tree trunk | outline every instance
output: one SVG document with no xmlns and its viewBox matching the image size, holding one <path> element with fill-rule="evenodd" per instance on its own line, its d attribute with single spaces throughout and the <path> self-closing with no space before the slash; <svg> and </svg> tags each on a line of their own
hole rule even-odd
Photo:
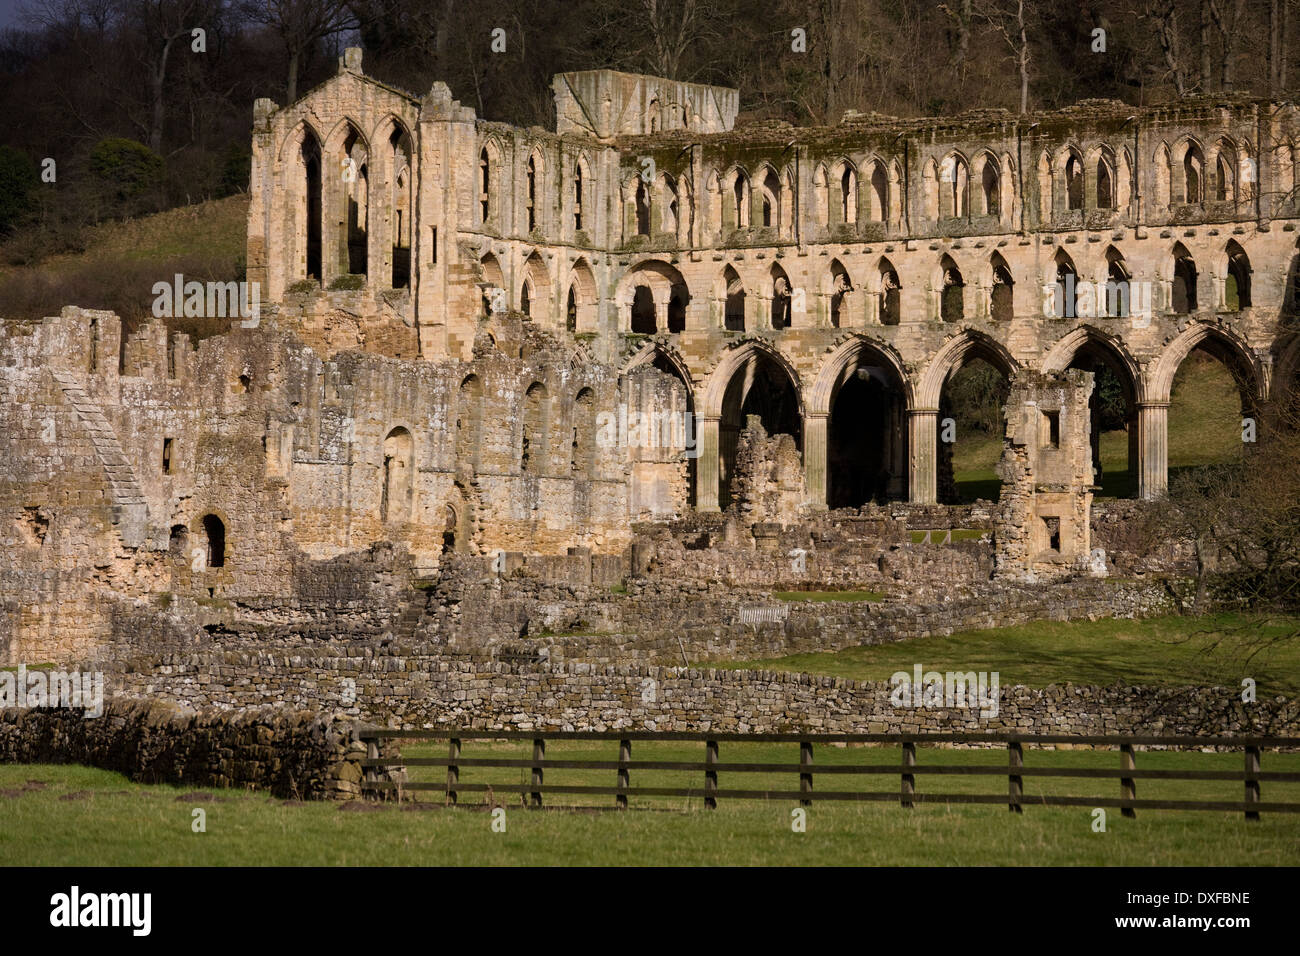
<svg viewBox="0 0 1300 956">
<path fill-rule="evenodd" d="M 827 125 L 835 122 L 834 111 L 834 92 L 832 53 L 834 30 L 832 22 L 832 0 L 822 0 L 821 7 L 824 36 L 823 61 L 823 79 L 825 91 L 825 110 L 824 121 Z"/>
<path fill-rule="evenodd" d="M 1181 97 L 1187 94 L 1187 79 L 1178 32 L 1177 13 L 1173 0 L 1163 0 L 1163 2 L 1147 5 L 1146 16 L 1155 22 L 1165 62 L 1170 71 L 1177 94 Z"/>
<path fill-rule="evenodd" d="M 1212 72 L 1211 63 L 1211 29 L 1210 0 L 1201 0 L 1200 11 L 1200 92 L 1208 92 L 1210 88 L 1210 81 Z"/>
<path fill-rule="evenodd" d="M 1287 61 L 1288 53 L 1287 36 L 1289 24 L 1289 14 L 1290 0 L 1281 0 L 1281 11 L 1278 44 L 1279 50 L 1278 75 L 1278 96 L 1286 89 L 1287 81 Z"/>
<path fill-rule="evenodd" d="M 1017 13 L 1020 32 L 1020 45 L 1019 66 L 1021 91 L 1020 102 L 1020 113 L 1024 114 L 1028 113 L 1030 52 L 1025 15 L 1025 0 L 1018 0 Z"/>
<path fill-rule="evenodd" d="M 290 50 L 288 65 L 286 94 L 287 102 L 290 104 L 297 100 L 297 86 L 300 58 L 300 51 L 297 49 Z"/>
<path fill-rule="evenodd" d="M 167 63 L 173 38 L 167 38 L 164 43 L 159 61 L 151 79 L 152 110 L 149 137 L 149 147 L 155 154 L 161 154 L 166 109 L 165 100 Z"/>
<path fill-rule="evenodd" d="M 1269 43 L 1267 53 L 1267 65 L 1268 89 L 1270 98 L 1276 99 L 1280 88 L 1278 76 L 1278 66 L 1280 54 L 1280 14 L 1281 0 L 1270 0 L 1269 17 Z"/>
</svg>

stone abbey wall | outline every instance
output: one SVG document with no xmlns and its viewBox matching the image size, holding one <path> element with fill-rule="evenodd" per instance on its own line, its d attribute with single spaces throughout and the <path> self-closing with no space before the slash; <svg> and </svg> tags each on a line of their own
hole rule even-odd
<svg viewBox="0 0 1300 956">
<path fill-rule="evenodd" d="M 680 388 L 652 367 L 628 378 L 506 315 L 483 334 L 496 342 L 472 362 L 405 362 L 353 350 L 324 360 L 272 321 L 190 345 L 182 335 L 168 344 L 160 324 L 147 325 L 127 342 L 119 365 L 120 322 L 113 314 L 70 309 L 39 324 L 6 323 L 0 333 L 0 510 L 0 544 L 13 559 L 0 568 L 0 653 L 6 661 L 67 659 L 85 652 L 114 629 L 114 619 L 173 595 L 214 605 L 230 600 L 266 605 L 314 600 L 323 579 L 335 604 L 370 588 L 366 570 L 348 562 L 378 543 L 398 545 L 408 557 L 407 577 L 432 575 L 449 554 L 560 553 L 573 546 L 615 555 L 628 548 L 633 520 L 678 515 L 687 470 L 675 447 L 635 448 L 597 441 L 596 409 L 636 402 L 632 415 L 672 413 L 681 406 Z"/>
<path fill-rule="evenodd" d="M 1237 96 L 1191 98 L 1170 106 L 1139 108 L 1104 100 L 1020 118 L 998 110 L 925 120 L 849 114 L 837 126 L 801 129 L 774 122 L 735 127 L 734 92 L 612 73 L 556 77 L 558 134 L 483 121 L 438 84 L 422 99 L 365 78 L 358 53 L 345 58 L 337 77 L 286 108 L 261 100 L 255 122 L 253 207 L 249 227 L 250 275 L 266 282 L 270 298 L 310 330 L 341 312 L 347 293 L 312 291 L 347 276 L 361 285 L 347 310 L 361 326 L 391 322 L 384 299 L 417 331 L 420 355 L 469 358 L 481 315 L 497 308 L 520 309 L 537 325 L 584 338 L 594 354 L 622 369 L 653 361 L 680 378 L 697 421 L 700 447 L 693 504 L 710 511 L 731 503 L 737 440 L 749 414 L 759 414 L 769 434 L 791 434 L 800 453 L 807 506 L 854 506 L 879 495 L 931 503 L 938 497 L 936 438 L 943 384 L 962 364 L 981 357 L 1005 373 L 1106 365 L 1123 381 L 1132 421 L 1132 463 L 1143 497 L 1159 496 L 1166 476 L 1165 426 L 1173 376 L 1190 349 L 1207 348 L 1238 374 L 1247 410 L 1295 374 L 1296 107 Z M 1093 282 L 1128 292 L 1128 307 L 1075 292 Z M 862 416 L 872 420 L 866 434 L 849 436 L 837 421 Z M 411 270 L 395 275 L 389 265 L 408 239 Z M 684 101 L 722 104 L 705 118 L 681 110 Z"/>
<path fill-rule="evenodd" d="M 1128 391 L 1132 453 L 1143 497 L 1158 496 L 1164 484 L 1164 426 L 1174 373 L 1192 348 L 1208 348 L 1238 373 L 1247 409 L 1291 378 L 1295 357 L 1294 107 L 1230 97 L 1134 111 L 1104 102 L 1022 119 L 989 112 L 926 121 L 850 115 L 836 127 L 736 126 L 737 92 L 600 71 L 557 78 L 557 134 L 482 121 L 438 84 L 422 99 L 368 79 L 350 50 L 337 76 L 288 107 L 257 102 L 248 240 L 249 279 L 262 287 L 263 312 L 198 345 L 154 322 L 123 341 L 116 316 L 70 307 L 40 323 L 6 322 L 0 332 L 0 547 L 15 558 L 0 567 L 0 656 L 5 662 L 79 659 L 106 645 L 261 627 L 372 636 L 441 626 L 411 582 L 438 583 L 458 559 L 578 558 L 606 589 L 647 573 L 668 589 L 889 585 L 926 594 L 988 580 L 998 548 L 1011 575 L 1077 570 L 1091 543 L 1086 371 L 1110 366 Z M 938 427 L 943 384 L 976 357 L 1012 376 L 1010 494 L 972 526 L 993 532 L 988 544 L 927 553 L 906 547 L 911 530 L 954 527 L 938 502 Z M 1121 315 L 1058 315 L 1051 290 L 1094 279 L 1150 285 L 1153 309 Z M 1043 415 L 1050 393 L 1062 428 L 1056 466 L 1026 408 Z M 497 638 L 520 637 L 510 595 L 490 594 Z M 815 538 L 827 513 L 861 523 L 857 536 Z M 656 538 L 655 522 L 693 525 L 692 541 Z M 809 570 L 785 577 L 792 550 L 804 550 Z"/>
</svg>

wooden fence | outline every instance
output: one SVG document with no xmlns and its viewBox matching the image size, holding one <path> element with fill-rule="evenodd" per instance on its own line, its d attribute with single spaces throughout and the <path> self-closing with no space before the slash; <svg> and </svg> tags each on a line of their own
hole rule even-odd
<svg viewBox="0 0 1300 956">
<path fill-rule="evenodd" d="M 807 807 L 815 801 L 898 801 L 903 808 L 923 802 L 1007 805 L 1015 813 L 1027 805 L 1119 808 L 1125 817 L 1134 817 L 1137 810 L 1200 810 L 1241 812 L 1254 821 L 1261 813 L 1300 812 L 1300 802 L 1262 802 L 1262 782 L 1300 782 L 1299 771 L 1262 771 L 1262 751 L 1300 749 L 1300 737 L 1217 737 L 1022 735 L 984 733 L 884 734 L 711 733 L 639 731 L 565 732 L 435 730 L 397 730 L 369 727 L 359 733 L 368 746 L 363 789 L 370 796 L 416 791 L 442 792 L 453 805 L 462 793 L 524 793 L 530 806 L 541 807 L 545 796 L 612 795 L 615 807 L 626 808 L 634 797 L 702 797 L 706 808 L 716 808 L 719 800 L 790 800 Z M 1137 748 L 1198 751 L 1207 748 L 1242 752 L 1242 770 L 1206 770 L 1138 768 Z M 1137 799 L 1139 780 L 1242 781 L 1243 800 Z M 1119 757 L 1117 768 L 1034 766 L 1025 762 L 1026 748 L 1065 745 L 1115 748 Z M 815 765 L 814 757 L 817 746 L 866 743 L 901 746 L 902 764 L 843 763 Z M 1118 796 L 1026 795 L 1023 788 L 1026 776 L 1118 781 Z M 916 778 L 928 774 L 1007 778 L 1006 793 L 928 793 L 917 789 Z M 945 750 L 928 749 L 926 762 L 918 762 L 918 747 L 941 743 L 975 745 L 1005 746 L 1005 764 L 945 764 L 936 759 Z M 724 744 L 797 743 L 798 762 L 722 762 Z M 633 745 L 638 742 L 704 742 L 703 761 L 632 759 Z M 547 759 L 547 742 L 617 742 L 616 760 Z M 899 778 L 898 791 L 814 790 L 814 777 L 835 780 L 847 774 Z M 772 790 L 720 788 L 718 774 L 758 774 L 790 774 L 793 788 Z M 465 757 L 462 750 L 465 741 L 531 741 L 531 757 Z M 379 756 L 383 740 L 447 741 L 447 757 Z M 609 771 L 617 783 L 611 786 L 546 784 L 547 769 Z M 527 782 L 461 783 L 461 768 L 513 768 L 530 774 Z M 664 770 L 700 774 L 698 787 L 631 786 L 632 777 Z M 445 782 L 382 780 L 382 772 L 409 767 L 446 767 Z"/>
</svg>

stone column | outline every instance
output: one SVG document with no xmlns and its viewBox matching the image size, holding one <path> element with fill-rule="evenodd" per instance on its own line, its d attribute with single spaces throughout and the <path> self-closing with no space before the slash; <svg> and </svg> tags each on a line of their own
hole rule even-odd
<svg viewBox="0 0 1300 956">
<path fill-rule="evenodd" d="M 1167 422 L 1169 402 L 1142 402 L 1137 407 L 1138 443 L 1138 493 L 1140 498 L 1147 500 L 1162 497 L 1167 489 Z"/>
<path fill-rule="evenodd" d="M 697 432 L 696 439 L 699 449 L 696 476 L 696 510 L 702 512 L 716 512 L 720 511 L 719 502 L 719 419 L 715 417 L 697 416 L 696 421 Z"/>
<path fill-rule="evenodd" d="M 937 462 L 936 453 L 938 409 L 909 409 L 909 427 L 910 501 L 919 504 L 937 504 Z"/>
<path fill-rule="evenodd" d="M 824 510 L 827 506 L 827 462 L 828 414 L 807 414 L 804 420 L 804 463 L 807 494 L 807 503 L 813 510 Z"/>
</svg>

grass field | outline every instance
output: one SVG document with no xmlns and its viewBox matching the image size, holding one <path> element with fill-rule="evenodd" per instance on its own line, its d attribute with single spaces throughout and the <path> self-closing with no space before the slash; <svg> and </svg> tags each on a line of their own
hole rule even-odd
<svg viewBox="0 0 1300 956">
<path fill-rule="evenodd" d="M 1134 821 L 1108 810 L 1105 833 L 1094 832 L 1092 809 L 1028 807 L 1018 816 L 999 806 L 921 804 L 907 811 L 894 804 L 815 804 L 808 809 L 806 833 L 792 832 L 792 802 L 720 802 L 717 811 L 705 811 L 698 799 L 650 809 L 615 810 L 529 810 L 507 802 L 504 833 L 494 832 L 480 795 L 465 796 L 460 806 L 375 804 L 344 809 L 333 803 L 290 804 L 261 795 L 133 784 L 115 773 L 75 766 L 0 766 L 0 865 L 764 865 L 1294 865 L 1300 862 L 1300 816 L 1277 814 L 1249 823 L 1239 814 L 1182 811 L 1140 812 Z M 1205 769 L 1240 768 L 1239 754 L 1137 754 L 1138 767 L 1174 767 L 1193 760 Z M 1239 800 L 1241 784 L 1138 782 L 1138 798 L 1155 798 L 1160 788 L 1176 787 L 1181 798 L 1215 794 Z M 1117 765 L 1114 753 L 1026 751 L 1026 765 Z M 898 762 L 897 751 L 872 748 L 818 751 L 815 759 Z M 973 778 L 917 777 L 918 793 L 973 786 Z M 944 762 L 1005 763 L 1003 752 L 944 751 Z M 1264 784 L 1264 800 L 1300 800 L 1292 784 Z M 1300 757 L 1264 755 L 1264 769 L 1300 769 Z M 206 811 L 206 833 L 191 831 L 196 807 Z M 893 776 L 874 778 L 871 789 L 890 790 L 899 785 Z M 1006 780 L 989 776 L 980 786 L 999 793 Z M 475 753 L 507 751 L 495 744 L 466 746 Z M 1026 793 L 1033 793 L 1039 779 L 1025 778 Z M 919 764 L 936 758 L 920 749 Z M 1109 782 L 1085 781 L 1086 787 L 1105 787 Z"/>
<path fill-rule="evenodd" d="M 799 654 L 775 659 L 724 662 L 714 666 L 738 669 L 763 669 L 812 673 L 863 680 L 886 680 L 898 670 L 910 671 L 918 661 L 928 670 L 998 671 L 1002 687 L 1018 684 L 1040 687 L 1055 683 L 1110 685 L 1116 682 L 1165 686 L 1216 685 L 1239 687 L 1244 676 L 1254 678 L 1261 697 L 1281 694 L 1292 697 L 1300 693 L 1300 639 L 1268 642 L 1300 629 L 1300 619 L 1263 619 L 1235 613 L 1197 617 L 1167 617 L 1138 620 L 1106 619 L 1097 621 L 1043 622 L 879 645 L 854 647 L 835 652 Z"/>
<path fill-rule="evenodd" d="M 1188 356 L 1175 381 L 1168 418 L 1168 465 L 1171 475 L 1185 468 L 1233 460 L 1242 451 L 1240 401 L 1235 385 L 1227 369 L 1213 358 L 1195 350 Z M 967 437 L 960 436 L 953 448 L 953 465 L 958 494 L 965 501 L 997 499 L 1000 483 L 994 470 L 1002 452 L 1002 437 L 987 437 L 977 432 Z M 1103 431 L 1099 442 L 1103 476 L 1100 498 L 1131 497 L 1136 493 L 1136 476 L 1129 470 L 1127 431 Z"/>
<path fill-rule="evenodd" d="M 809 601 L 814 602 L 870 602 L 883 600 L 885 595 L 881 592 L 862 590 L 847 590 L 845 591 L 780 591 L 772 592 L 772 597 L 778 600 L 789 602 Z"/>
</svg>

